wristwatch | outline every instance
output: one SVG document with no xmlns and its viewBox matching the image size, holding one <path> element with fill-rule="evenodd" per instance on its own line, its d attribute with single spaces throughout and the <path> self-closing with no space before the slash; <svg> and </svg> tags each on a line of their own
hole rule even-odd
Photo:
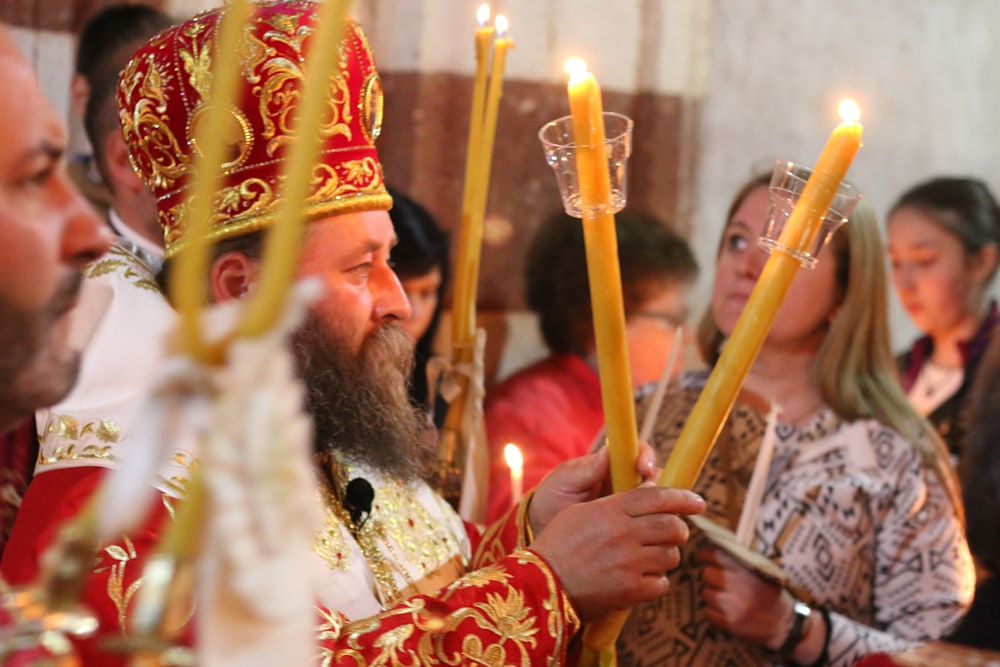
<svg viewBox="0 0 1000 667">
<path fill-rule="evenodd" d="M 803 639 L 806 628 L 806 622 L 813 610 L 807 604 L 796 599 L 794 602 L 792 624 L 786 637 L 783 643 L 777 651 L 782 657 L 788 658 Z"/>
</svg>

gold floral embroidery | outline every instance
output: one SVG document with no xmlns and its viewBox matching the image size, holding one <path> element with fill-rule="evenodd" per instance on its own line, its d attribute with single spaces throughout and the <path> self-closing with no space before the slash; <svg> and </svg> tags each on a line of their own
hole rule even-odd
<svg viewBox="0 0 1000 667">
<path fill-rule="evenodd" d="M 107 274 L 116 273 L 128 283 L 140 289 L 160 293 L 159 287 L 153 274 L 141 259 L 122 246 L 115 244 L 101 259 L 89 265 L 86 270 L 85 277 L 93 279 Z"/>
<path fill-rule="evenodd" d="M 149 175 L 145 178 L 148 189 L 163 189 L 172 187 L 175 181 L 186 172 L 187 166 L 186 154 L 168 124 L 160 118 L 167 108 L 167 91 L 171 83 L 161 71 L 152 56 L 147 56 L 144 76 L 139 70 L 140 61 L 132 61 L 126 71 L 129 99 L 139 98 L 132 113 L 125 109 L 119 111 L 119 119 L 124 133 L 135 141 L 139 152 L 130 151 L 130 160 L 139 175 Z M 140 92 L 135 93 L 136 86 Z"/>
<path fill-rule="evenodd" d="M 565 595 L 556 584 L 554 576 L 542 560 L 530 551 L 518 550 L 513 555 L 520 563 L 536 565 L 545 577 L 547 592 L 541 595 L 541 609 L 533 609 L 526 604 L 524 594 L 512 581 L 512 575 L 501 567 L 489 567 L 464 577 L 447 588 L 437 599 L 445 605 L 453 595 L 471 588 L 485 590 L 480 603 L 453 609 L 448 613 L 439 612 L 423 598 L 410 599 L 376 617 L 348 623 L 339 614 L 321 610 L 320 639 L 323 643 L 320 650 L 321 666 L 330 667 L 347 659 L 354 665 L 368 667 L 411 664 L 434 665 L 474 664 L 492 667 L 539 664 L 539 648 L 543 645 L 549 666 L 558 664 L 569 639 L 579 628 L 579 621 Z M 539 625 L 539 616 L 547 617 L 543 625 Z M 542 645 L 543 627 L 546 635 Z"/>
<path fill-rule="evenodd" d="M 101 573 L 110 570 L 107 581 L 107 594 L 117 610 L 119 628 L 124 634 L 127 630 L 127 615 L 128 605 L 141 583 L 139 578 L 126 588 L 125 583 L 126 571 L 130 563 L 137 558 L 137 554 L 133 544 L 129 538 L 125 537 L 121 544 L 112 544 L 104 548 L 104 552 L 113 563 L 112 565 L 98 568 L 94 572 Z"/>
<path fill-rule="evenodd" d="M 53 414 L 49 418 L 41 432 L 37 464 L 41 466 L 69 460 L 109 460 L 113 458 L 112 445 L 118 442 L 120 435 L 120 427 L 116 422 L 108 420 L 92 420 L 81 427 L 73 416 Z M 70 443 L 64 446 L 53 446 L 59 443 Z"/>
<path fill-rule="evenodd" d="M 349 548 L 344 531 L 343 524 L 336 514 L 324 510 L 323 519 L 314 536 L 313 549 L 327 564 L 331 570 L 349 571 Z"/>
</svg>

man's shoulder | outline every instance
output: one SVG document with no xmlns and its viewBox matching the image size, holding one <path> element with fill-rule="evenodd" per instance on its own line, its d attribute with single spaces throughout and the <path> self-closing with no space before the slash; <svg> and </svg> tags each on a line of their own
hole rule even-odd
<svg viewBox="0 0 1000 667">
<path fill-rule="evenodd" d="M 156 274 L 158 270 L 158 262 L 147 253 L 130 242 L 119 237 L 108 251 L 101 257 L 88 266 L 85 272 L 85 278 L 92 280 L 104 278 L 108 278 L 142 290 L 146 290 L 158 294 L 162 293 L 156 279 Z"/>
</svg>

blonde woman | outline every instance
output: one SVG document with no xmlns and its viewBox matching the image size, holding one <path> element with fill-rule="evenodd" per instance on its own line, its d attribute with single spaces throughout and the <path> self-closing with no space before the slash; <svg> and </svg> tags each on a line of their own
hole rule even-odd
<svg viewBox="0 0 1000 667">
<path fill-rule="evenodd" d="M 816 269 L 800 271 L 743 386 L 751 398 L 737 406 L 695 489 L 707 499 L 709 518 L 734 530 L 743 509 L 747 484 L 765 434 L 775 444 L 749 546 L 781 566 L 790 579 L 787 588 L 752 572 L 699 536 L 693 539 L 665 598 L 634 611 L 618 643 L 622 665 L 850 665 L 869 652 L 892 650 L 945 635 L 960 619 L 971 599 L 975 573 L 963 534 L 962 510 L 954 477 L 942 444 L 928 424 L 916 414 L 899 387 L 888 339 L 884 256 L 876 222 L 870 211 L 861 207 L 822 252 Z M 768 178 L 764 174 L 745 184 L 732 203 L 719 250 L 711 305 L 698 340 L 709 364 L 716 361 L 727 334 L 731 333 L 767 258 L 757 245 L 769 207 Z M 679 389 L 661 406 L 652 443 L 664 462 L 709 371 L 684 374 Z M 781 408 L 776 424 L 769 429 L 757 407 L 761 400 Z"/>
</svg>

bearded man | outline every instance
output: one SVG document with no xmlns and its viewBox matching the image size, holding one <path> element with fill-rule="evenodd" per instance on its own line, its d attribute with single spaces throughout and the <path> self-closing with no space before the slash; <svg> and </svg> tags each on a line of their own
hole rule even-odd
<svg viewBox="0 0 1000 667">
<path fill-rule="evenodd" d="M 703 512 L 702 499 L 685 491 L 648 487 L 595 500 L 609 464 L 604 452 L 562 465 L 506 517 L 484 532 L 464 523 L 426 481 L 434 466 L 434 442 L 405 392 L 413 348 L 397 325 L 411 310 L 389 258 L 396 237 L 387 210 L 391 205 L 374 145 L 381 124 L 381 90 L 370 50 L 361 29 L 349 21 L 341 45 L 339 74 L 331 83 L 330 110 L 305 212 L 308 220 L 298 275 L 321 284 L 322 295 L 292 343 L 316 428 L 315 447 L 318 472 L 324 478 L 322 521 L 311 546 L 311 576 L 324 624 L 320 634 L 324 665 L 336 663 L 346 654 L 355 663 L 404 661 L 453 663 L 459 657 L 508 664 L 561 664 L 580 623 L 661 595 L 669 588 L 665 573 L 679 562 L 677 545 L 687 539 L 687 527 L 677 515 Z M 212 217 L 211 237 L 218 242 L 209 273 L 209 292 L 217 303 L 243 298 L 259 287 L 262 231 L 272 223 L 281 195 L 281 172 L 293 131 L 287 124 L 300 91 L 318 6 L 302 1 L 260 3 L 241 43 L 241 101 L 232 114 L 234 141 Z M 190 167 L 196 148 L 190 134 L 204 108 L 221 10 L 214 10 L 163 33 L 140 50 L 123 73 L 119 94 L 122 124 L 132 163 L 156 199 L 168 259 L 165 272 L 186 241 Z M 164 498 L 142 531 L 104 549 L 88 586 L 87 601 L 103 618 L 104 633 L 125 632 L 145 561 L 171 515 L 170 488 L 163 487 Z M 39 553 L 52 526 L 35 527 L 34 549 Z M 111 664 L 94 644 L 81 648 L 96 663 Z M 651 451 L 638 464 L 646 477 L 652 476 Z M 30 577 L 30 566 L 9 567 L 3 567 Z M 195 641 L 182 627 L 179 641 Z"/>
</svg>

